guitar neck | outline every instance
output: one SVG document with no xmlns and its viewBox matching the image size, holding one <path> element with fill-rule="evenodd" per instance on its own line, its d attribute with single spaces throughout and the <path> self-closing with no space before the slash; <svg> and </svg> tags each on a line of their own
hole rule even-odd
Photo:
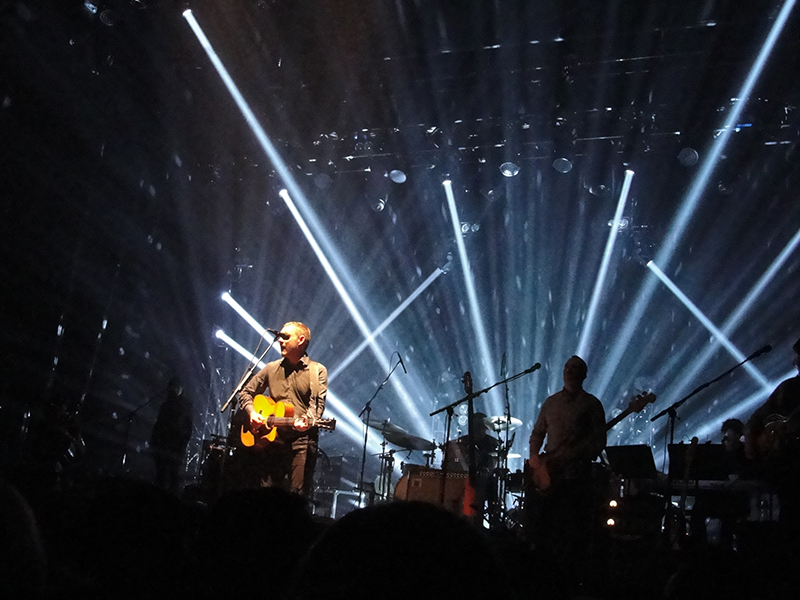
<svg viewBox="0 0 800 600">
<path fill-rule="evenodd" d="M 270 416 L 267 420 L 266 426 L 269 428 L 289 426 L 289 427 L 293 427 L 295 423 L 295 417 L 280 417 Z M 335 420 L 329 419 L 309 419 L 309 427 L 316 427 L 320 429 L 324 429 L 333 430 L 335 427 Z"/>
<path fill-rule="evenodd" d="M 276 417 L 272 416 L 267 419 L 267 425 L 271 427 L 280 426 L 293 426 L 295 422 L 295 417 Z"/>
<path fill-rule="evenodd" d="M 628 408 L 624 409 L 621 413 L 606 423 L 606 431 L 610 430 L 625 418 L 634 412 L 629 406 Z"/>
</svg>

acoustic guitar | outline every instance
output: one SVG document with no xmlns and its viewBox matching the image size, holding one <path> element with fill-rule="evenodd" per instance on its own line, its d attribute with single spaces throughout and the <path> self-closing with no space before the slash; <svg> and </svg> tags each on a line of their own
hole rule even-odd
<svg viewBox="0 0 800 600">
<path fill-rule="evenodd" d="M 276 440 L 279 427 L 295 427 L 294 405 L 280 401 L 275 401 L 271 398 L 263 395 L 256 395 L 253 400 L 253 409 L 266 418 L 267 422 L 254 431 L 251 428 L 249 420 L 241 427 L 240 440 L 245 447 L 250 447 L 256 445 L 266 445 Z M 309 426 L 325 430 L 335 430 L 336 419 L 315 419 L 308 417 Z"/>
<path fill-rule="evenodd" d="M 551 470 L 548 466 L 548 457 L 546 453 L 543 454 L 531 456 L 529 461 L 525 464 L 525 470 L 528 474 L 527 478 L 529 483 L 535 490 L 541 494 L 546 494 L 552 486 L 552 479 Z M 643 392 L 633 397 L 632 397 L 627 407 L 618 415 L 610 420 L 606 424 L 606 431 L 610 430 L 625 418 L 631 414 L 640 412 L 649 404 L 656 400 L 656 395 L 651 392 Z"/>
<path fill-rule="evenodd" d="M 759 460 L 766 463 L 778 462 L 785 457 L 793 440 L 797 439 L 800 432 L 800 406 L 786 415 L 774 413 L 763 419 L 763 429 L 757 437 L 758 455 Z"/>
</svg>

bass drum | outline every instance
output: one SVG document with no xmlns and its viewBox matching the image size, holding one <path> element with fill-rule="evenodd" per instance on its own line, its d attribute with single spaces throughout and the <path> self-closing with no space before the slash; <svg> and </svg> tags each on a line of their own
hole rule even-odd
<svg viewBox="0 0 800 600">
<path fill-rule="evenodd" d="M 465 487 L 467 472 L 449 472 L 445 474 L 440 470 L 418 465 L 405 465 L 401 476 L 394 491 L 394 499 L 404 501 L 419 501 L 437 505 L 457 514 L 461 514 L 463 510 Z"/>
</svg>

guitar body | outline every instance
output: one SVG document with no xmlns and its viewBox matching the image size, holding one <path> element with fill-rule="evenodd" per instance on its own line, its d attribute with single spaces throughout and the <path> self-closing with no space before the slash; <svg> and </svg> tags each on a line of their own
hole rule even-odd
<svg viewBox="0 0 800 600">
<path fill-rule="evenodd" d="M 798 419 L 796 415 L 797 411 L 793 411 L 788 417 L 780 414 L 773 414 L 765 419 L 763 429 L 757 439 L 759 455 L 762 460 L 767 463 L 779 461 L 790 451 L 791 443 L 798 439 Z"/>
<path fill-rule="evenodd" d="M 541 494 L 546 494 L 550 489 L 552 485 L 552 481 L 546 460 L 546 455 L 533 455 L 525 465 L 525 478 L 530 488 Z"/>
<path fill-rule="evenodd" d="M 253 409 L 267 419 L 267 423 L 255 431 L 251 430 L 249 418 L 242 426 L 240 433 L 240 440 L 243 446 L 250 447 L 255 445 L 264 446 L 276 440 L 279 427 L 294 427 L 295 423 L 294 406 L 290 403 L 275 401 L 271 398 L 263 395 L 256 395 L 253 400 Z M 306 415 L 309 427 L 315 427 L 321 430 L 335 431 L 336 419 L 313 419 Z"/>
<path fill-rule="evenodd" d="M 294 422 L 294 406 L 290 404 L 273 400 L 269 397 L 262 395 L 256 395 L 253 400 L 253 409 L 267 419 L 267 423 L 255 432 L 251 431 L 249 422 L 245 423 L 241 429 L 240 438 L 243 445 L 249 447 L 257 444 L 262 445 L 276 441 L 278 430 L 278 425 L 288 425 L 287 421 Z"/>
</svg>

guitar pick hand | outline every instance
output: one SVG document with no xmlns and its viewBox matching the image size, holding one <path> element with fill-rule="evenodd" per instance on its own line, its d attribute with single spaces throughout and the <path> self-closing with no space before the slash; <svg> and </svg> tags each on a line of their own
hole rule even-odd
<svg viewBox="0 0 800 600">
<path fill-rule="evenodd" d="M 266 425 L 267 421 L 263 415 L 258 412 L 254 410 L 250 413 L 249 417 L 250 419 L 251 429 L 256 430 L 262 425 Z"/>
</svg>

